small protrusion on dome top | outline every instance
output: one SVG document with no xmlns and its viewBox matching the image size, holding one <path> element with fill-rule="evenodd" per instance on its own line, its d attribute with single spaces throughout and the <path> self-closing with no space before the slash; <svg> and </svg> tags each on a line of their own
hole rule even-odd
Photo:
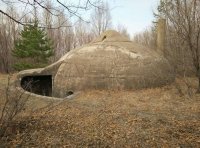
<svg viewBox="0 0 200 148">
<path fill-rule="evenodd" d="M 100 42 L 130 42 L 130 41 L 129 39 L 118 32 L 114 30 L 108 30 L 103 33 L 93 41 L 93 43 Z"/>
<path fill-rule="evenodd" d="M 102 41 L 106 39 L 107 36 L 106 35 L 104 36 L 103 37 Z"/>
</svg>

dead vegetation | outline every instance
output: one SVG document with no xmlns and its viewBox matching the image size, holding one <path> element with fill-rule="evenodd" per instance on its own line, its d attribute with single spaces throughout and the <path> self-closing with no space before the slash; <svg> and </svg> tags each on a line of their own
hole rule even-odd
<svg viewBox="0 0 200 148">
<path fill-rule="evenodd" d="M 28 104 L 28 109 L 19 117 L 15 119 L 9 129 L 12 130 L 1 139 L 0 146 L 21 146 L 26 147 L 49 146 L 86 147 L 168 147 L 200 147 L 200 95 L 194 93 L 198 85 L 198 82 L 196 78 L 188 78 L 187 80 L 191 88 L 187 88 L 187 86 L 182 78 L 178 78 L 174 84 L 160 88 L 132 91 L 95 91 L 97 90 L 83 92 L 81 93 L 73 99 L 63 101 L 54 106 L 44 106 L 49 104 L 49 100 L 30 98 Z M 188 93 L 188 89 L 190 89 L 191 93 Z"/>
<path fill-rule="evenodd" d="M 10 126 L 17 115 L 25 109 L 26 102 L 28 101 L 29 96 L 24 97 L 23 94 L 25 93 L 21 92 L 16 92 L 16 90 L 11 90 L 11 88 L 12 88 L 10 84 L 11 80 L 9 79 L 11 78 L 9 75 L 7 85 L 5 91 L 5 99 L 2 104 L 0 117 L 0 137 L 3 137 L 8 130 L 9 126 Z"/>
</svg>

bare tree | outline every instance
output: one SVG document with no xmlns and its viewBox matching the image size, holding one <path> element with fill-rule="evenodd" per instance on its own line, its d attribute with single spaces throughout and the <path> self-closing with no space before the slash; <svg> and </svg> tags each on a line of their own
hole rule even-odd
<svg viewBox="0 0 200 148">
<path fill-rule="evenodd" d="M 135 35 L 134 34 L 133 41 L 135 42 L 142 45 L 149 47 L 153 49 L 156 49 L 156 33 L 154 25 L 153 27 L 149 28 L 151 29 L 146 29 L 146 30 Z"/>
<path fill-rule="evenodd" d="M 8 50 L 10 45 L 11 45 L 10 40 L 11 39 L 10 35 L 9 35 L 5 32 L 7 31 L 2 28 L 6 26 L 5 25 L 1 25 L 0 28 L 0 66 L 1 66 L 0 68 L 1 72 L 5 72 L 8 73 L 9 71 L 9 53 L 10 51 Z"/>
<path fill-rule="evenodd" d="M 19 33 L 23 26 L 27 25 L 31 23 L 33 19 L 37 19 L 38 23 L 39 23 L 39 27 L 46 29 L 48 36 L 53 40 L 54 44 L 55 56 L 52 60 L 53 61 L 57 60 L 67 52 L 77 46 L 87 43 L 92 40 L 91 34 L 87 31 L 81 31 L 83 32 L 87 32 L 84 36 L 78 37 L 81 33 L 80 29 L 74 29 L 74 25 L 71 21 L 72 19 L 75 23 L 77 20 L 81 20 L 85 25 L 86 21 L 82 16 L 81 13 L 89 10 L 92 8 L 98 8 L 98 0 L 82 0 L 78 2 L 66 1 L 62 1 L 58 0 L 54 1 L 49 0 L 45 1 L 39 0 L 28 0 L 30 1 L 22 0 L 0 0 L 0 17 L 1 21 L 0 26 L 0 39 L 1 37 L 0 44 L 0 71 L 8 73 L 10 70 L 14 59 L 12 56 L 10 51 L 13 49 L 15 40 L 17 38 Z M 80 43 L 76 42 L 78 38 L 83 40 Z M 77 38 L 76 40 L 74 30 L 78 31 L 76 34 Z M 42 12 L 42 16 L 38 14 Z M 4 9 L 5 5 L 7 10 Z M 20 10 L 18 9 L 20 5 Z"/>
<path fill-rule="evenodd" d="M 54 53 L 53 61 L 55 61 L 57 60 L 67 52 L 73 48 L 73 42 L 74 36 L 72 24 L 70 21 L 69 17 L 65 14 L 63 9 L 57 10 L 59 12 L 58 15 L 58 16 L 51 15 L 51 13 L 45 9 L 43 9 L 43 22 L 44 26 L 47 26 L 46 30 L 49 38 L 52 39 L 54 47 Z M 53 3 L 51 0 L 47 0 L 49 1 L 46 1 L 45 7 L 49 9 L 52 9 L 53 5 Z M 59 27 L 54 29 L 50 29 L 53 27 L 51 26 L 71 26 L 69 27 Z"/>
<path fill-rule="evenodd" d="M 160 10 L 168 20 L 169 21 L 169 25 L 173 27 L 174 29 L 174 33 L 181 38 L 181 39 L 185 44 L 190 51 L 192 56 L 193 63 L 196 70 L 197 77 L 199 78 L 199 87 L 197 92 L 200 93 L 200 44 L 200 1 L 198 0 L 163 0 L 162 2 L 161 0 Z"/>
<path fill-rule="evenodd" d="M 111 20 L 111 16 L 109 7 L 108 3 L 100 2 L 102 3 L 98 6 L 100 7 L 96 7 L 93 14 L 91 16 L 91 20 L 92 30 L 96 37 L 97 36 L 99 35 L 106 30 L 111 28 L 112 23 Z"/>
<path fill-rule="evenodd" d="M 52 37 L 55 45 L 55 60 L 59 59 L 62 56 L 67 52 L 71 50 L 73 47 L 72 48 L 73 42 L 73 35 L 74 37 L 73 28 L 71 27 L 63 27 L 65 28 L 60 28 L 53 30 L 54 32 L 54 36 Z M 55 24 L 56 22 L 57 26 L 61 26 L 63 25 L 67 26 L 71 26 L 71 23 L 69 19 L 63 12 L 64 11 L 61 11 L 59 17 L 58 16 L 56 20 L 55 18 Z"/>
<path fill-rule="evenodd" d="M 77 2 L 73 2 L 69 0 L 67 1 L 56 0 L 54 3 L 54 7 L 47 7 L 46 2 L 42 0 L 27 0 L 29 1 L 23 0 L 0 0 L 0 4 L 4 6 L 10 7 L 10 5 L 15 6 L 19 6 L 20 4 L 20 9 L 22 9 L 26 10 L 24 16 L 21 18 L 14 17 L 9 13 L 0 8 L 0 13 L 11 19 L 18 24 L 23 25 L 31 24 L 28 22 L 24 22 L 23 23 L 22 18 L 29 14 L 32 13 L 34 16 L 36 8 L 39 9 L 38 11 L 42 9 L 48 11 L 51 15 L 55 16 L 59 16 L 59 10 L 63 9 L 64 13 L 69 14 L 70 17 L 75 17 L 79 19 L 83 20 L 85 19 L 81 17 L 80 11 L 87 11 L 91 9 L 93 7 L 97 7 L 97 5 L 98 1 L 92 0 L 85 0 Z M 67 27 L 69 26 L 67 26 L 61 25 L 63 26 L 51 26 L 52 30 L 54 28 Z M 40 23 L 40 27 L 48 27 L 41 24 Z M 34 11 L 30 8 L 35 8 Z"/>
<path fill-rule="evenodd" d="M 119 23 L 116 30 L 120 33 L 126 37 L 130 39 L 130 34 L 129 34 L 127 29 L 124 25 L 120 24 Z"/>
<path fill-rule="evenodd" d="M 2 72 L 6 72 L 6 73 L 10 72 L 11 68 L 10 65 L 11 65 L 13 61 L 11 55 L 11 51 L 14 45 L 14 43 L 18 35 L 18 27 L 16 23 L 8 18 L 1 14 L 0 15 L 1 22 L 0 27 L 0 71 Z M 12 7 L 5 11 L 11 14 L 10 15 L 14 17 L 18 15 L 17 14 L 14 8 Z"/>
<path fill-rule="evenodd" d="M 88 23 L 84 22 L 81 20 L 79 20 L 75 26 L 75 42 L 74 40 L 75 47 L 81 46 L 87 43 L 88 43 L 93 40 L 94 36 L 92 33 L 90 28 L 88 27 L 90 27 Z"/>
<path fill-rule="evenodd" d="M 4 102 L 0 107 L 0 139 L 2 138 L 7 131 L 7 129 L 12 125 L 10 125 L 16 117 L 18 115 L 25 109 L 25 106 L 28 100 L 29 96 L 30 95 L 23 95 L 25 94 L 24 92 L 20 92 L 20 93 L 14 89 L 11 89 L 12 87 L 10 83 L 11 83 L 11 76 L 9 76 L 8 79 L 8 81 L 5 93 L 5 98 L 1 98 Z M 24 87 L 28 87 L 31 85 L 29 84 L 28 84 Z M 4 96 L 3 94 L 1 97 Z"/>
</svg>

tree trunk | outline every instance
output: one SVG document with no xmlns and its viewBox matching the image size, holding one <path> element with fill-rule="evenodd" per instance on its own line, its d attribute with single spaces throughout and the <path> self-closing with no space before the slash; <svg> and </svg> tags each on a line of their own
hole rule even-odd
<svg viewBox="0 0 200 148">
<path fill-rule="evenodd" d="M 197 71 L 198 82 L 198 86 L 197 91 L 196 93 L 200 94 L 200 67 Z"/>
<path fill-rule="evenodd" d="M 200 94 L 200 77 L 198 75 L 198 87 L 196 93 Z"/>
</svg>

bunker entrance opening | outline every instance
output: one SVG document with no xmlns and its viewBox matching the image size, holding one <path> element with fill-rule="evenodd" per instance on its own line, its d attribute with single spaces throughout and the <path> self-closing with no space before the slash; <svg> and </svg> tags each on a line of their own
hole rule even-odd
<svg viewBox="0 0 200 148">
<path fill-rule="evenodd" d="M 42 75 L 40 76 L 26 76 L 22 78 L 21 83 L 21 87 L 25 90 L 29 92 L 34 93 L 39 95 L 48 96 L 52 96 L 52 76 L 50 75 Z"/>
</svg>

